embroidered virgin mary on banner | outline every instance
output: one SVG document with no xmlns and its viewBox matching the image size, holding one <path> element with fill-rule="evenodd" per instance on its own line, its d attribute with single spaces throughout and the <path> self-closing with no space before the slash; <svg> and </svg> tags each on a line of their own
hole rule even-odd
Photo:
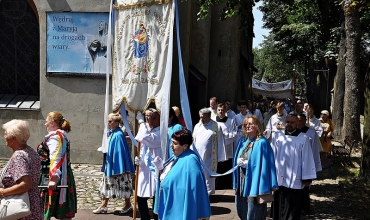
<svg viewBox="0 0 370 220">
<path fill-rule="evenodd" d="M 169 0 L 149 1 L 143 1 L 117 0 L 114 6 L 114 24 L 113 71 L 112 91 L 113 101 L 113 108 L 116 109 L 124 102 L 131 111 L 141 111 L 147 108 L 151 102 L 155 103 L 157 109 L 161 109 L 162 89 L 165 79 L 166 67 L 168 64 L 168 50 L 170 38 L 170 30 L 173 26 L 172 22 L 173 20 L 172 4 Z"/>
</svg>

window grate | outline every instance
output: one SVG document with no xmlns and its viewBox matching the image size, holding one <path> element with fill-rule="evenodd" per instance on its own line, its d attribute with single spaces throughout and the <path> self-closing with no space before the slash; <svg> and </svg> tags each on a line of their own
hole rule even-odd
<svg viewBox="0 0 370 220">
<path fill-rule="evenodd" d="M 39 62 L 39 26 L 38 21 L 31 6 L 27 2 L 27 0 L 2 0 L 0 3 L 0 52 L 0 75 L 1 79 L 0 84 L 0 108 L 39 108 L 39 100 L 40 82 L 39 75 L 40 71 Z"/>
</svg>

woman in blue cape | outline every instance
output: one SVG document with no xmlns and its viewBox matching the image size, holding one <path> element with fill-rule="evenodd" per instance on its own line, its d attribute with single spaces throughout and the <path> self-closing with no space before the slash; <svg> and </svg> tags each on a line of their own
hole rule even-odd
<svg viewBox="0 0 370 220">
<path fill-rule="evenodd" d="M 233 162 L 234 166 L 238 165 L 239 167 L 233 173 L 233 187 L 236 191 L 236 205 L 238 216 L 243 220 L 266 220 L 267 205 L 266 203 L 271 201 L 272 197 L 272 191 L 277 190 L 278 188 L 273 152 L 269 142 L 262 134 L 263 130 L 263 126 L 256 116 L 249 116 L 244 119 L 242 128 L 244 135 L 239 140 L 235 152 Z"/>
<path fill-rule="evenodd" d="M 156 167 L 160 170 L 157 183 L 156 198 L 154 206 L 154 212 L 157 213 L 160 220 L 190 220 L 207 219 L 210 217 L 211 213 L 210 203 L 199 157 L 189 148 L 192 143 L 192 136 L 191 131 L 184 129 L 174 133 L 172 136 L 172 142 L 173 156 L 167 160 L 164 164 L 155 163 Z"/>
<path fill-rule="evenodd" d="M 102 167 L 103 177 L 99 189 L 100 193 L 103 197 L 102 202 L 98 209 L 92 211 L 96 214 L 103 213 L 107 213 L 107 205 L 110 198 L 120 198 L 125 199 L 125 207 L 119 213 L 125 213 L 131 210 L 132 208 L 130 201 L 133 191 L 131 174 L 136 172 L 135 171 L 126 137 L 119 125 L 122 120 L 121 114 L 116 113 L 112 113 L 108 115 L 108 125 L 110 130 L 108 140 L 108 151 L 104 154 L 104 158 Z"/>
</svg>

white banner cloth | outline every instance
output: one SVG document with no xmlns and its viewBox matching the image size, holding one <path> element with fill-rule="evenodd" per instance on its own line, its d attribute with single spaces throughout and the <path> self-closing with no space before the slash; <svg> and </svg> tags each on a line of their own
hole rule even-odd
<svg viewBox="0 0 370 220">
<path fill-rule="evenodd" d="M 256 79 L 252 79 L 252 88 L 254 92 L 263 96 L 280 99 L 290 98 L 292 99 L 293 98 L 292 91 L 292 80 L 289 80 L 275 83 L 271 83 L 260 81 Z"/>
<path fill-rule="evenodd" d="M 173 15 L 172 2 L 167 0 L 151 1 L 142 1 L 117 0 L 115 7 L 115 30 L 113 58 L 113 76 L 112 89 L 113 109 L 117 109 L 124 101 L 132 112 L 141 111 L 147 108 L 151 102 L 154 102 L 157 109 L 161 109 L 162 87 L 164 80 L 166 67 L 169 42 L 170 30 L 173 26 Z"/>
</svg>

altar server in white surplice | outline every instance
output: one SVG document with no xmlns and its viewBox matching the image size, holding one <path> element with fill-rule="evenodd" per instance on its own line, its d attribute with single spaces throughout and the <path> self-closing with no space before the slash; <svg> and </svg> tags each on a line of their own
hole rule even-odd
<svg viewBox="0 0 370 220">
<path fill-rule="evenodd" d="M 149 109 L 145 111 L 145 118 L 147 122 L 145 124 L 143 115 L 139 111 L 136 117 L 140 126 L 137 134 L 135 138 L 137 141 L 141 142 L 139 157 L 135 157 L 135 164 L 139 166 L 138 182 L 137 191 L 138 189 L 137 198 L 139 211 L 142 219 L 150 219 L 150 216 L 147 201 L 150 197 L 154 198 L 155 194 L 156 186 L 155 167 L 153 161 L 156 157 L 163 158 L 161 146 L 160 131 L 160 116 L 156 109 L 149 108 Z M 153 214 L 154 219 L 158 219 L 157 215 Z"/>
<path fill-rule="evenodd" d="M 216 172 L 217 168 L 217 163 L 221 161 L 227 160 L 223 133 L 221 129 L 217 122 L 216 122 L 211 119 L 211 112 L 208 108 L 204 108 L 199 111 L 200 118 L 200 122 L 195 125 L 193 135 L 193 142 L 201 158 L 209 169 Z M 208 194 L 214 194 L 215 190 L 215 178 L 211 178 L 208 172 L 204 171 L 206 182 Z"/>
<path fill-rule="evenodd" d="M 226 161 L 219 162 L 217 168 L 217 173 L 221 174 L 226 172 L 232 168 L 232 161 L 234 154 L 234 142 L 236 138 L 237 134 L 237 129 L 235 123 L 233 119 L 226 116 L 226 104 L 220 103 L 217 108 L 217 112 L 216 121 L 221 128 L 225 140 L 226 156 Z M 221 189 L 232 188 L 232 176 L 233 175 L 229 174 L 224 176 L 218 177 L 216 181 L 216 189 Z"/>
<path fill-rule="evenodd" d="M 316 178 L 316 170 L 311 148 L 309 138 L 305 136 L 297 137 L 300 132 L 298 128 L 297 129 L 298 119 L 296 115 L 288 115 L 285 122 L 285 133 L 281 131 L 276 132 L 271 144 L 275 157 L 276 172 L 279 188 L 274 194 L 274 201 L 272 204 L 271 218 L 276 219 L 300 219 L 302 207 L 302 200 L 303 188 L 309 186 L 312 180 Z"/>
<path fill-rule="evenodd" d="M 314 129 L 307 126 L 306 123 L 306 115 L 302 114 L 300 114 L 296 117 L 298 117 L 298 129 L 300 129 L 300 134 L 297 136 L 306 136 L 309 138 L 310 142 L 310 146 L 312 151 L 315 164 L 316 172 L 318 172 L 322 170 L 321 162 L 320 157 L 320 152 L 322 149 L 321 143 L 319 139 L 319 137 Z M 306 187 L 303 189 L 302 200 L 302 211 L 306 214 L 307 214 L 311 213 L 310 198 L 310 187 Z"/>
<path fill-rule="evenodd" d="M 320 158 L 320 151 L 322 151 L 322 147 L 320 142 L 319 137 L 314 129 L 307 126 L 306 123 L 306 117 L 304 114 L 300 114 L 296 117 L 298 117 L 298 129 L 299 129 L 301 133 L 300 132 L 299 136 L 305 136 L 309 137 L 310 143 L 311 148 L 313 156 L 315 163 L 316 172 L 318 172 L 322 170 L 322 168 Z"/>
</svg>

